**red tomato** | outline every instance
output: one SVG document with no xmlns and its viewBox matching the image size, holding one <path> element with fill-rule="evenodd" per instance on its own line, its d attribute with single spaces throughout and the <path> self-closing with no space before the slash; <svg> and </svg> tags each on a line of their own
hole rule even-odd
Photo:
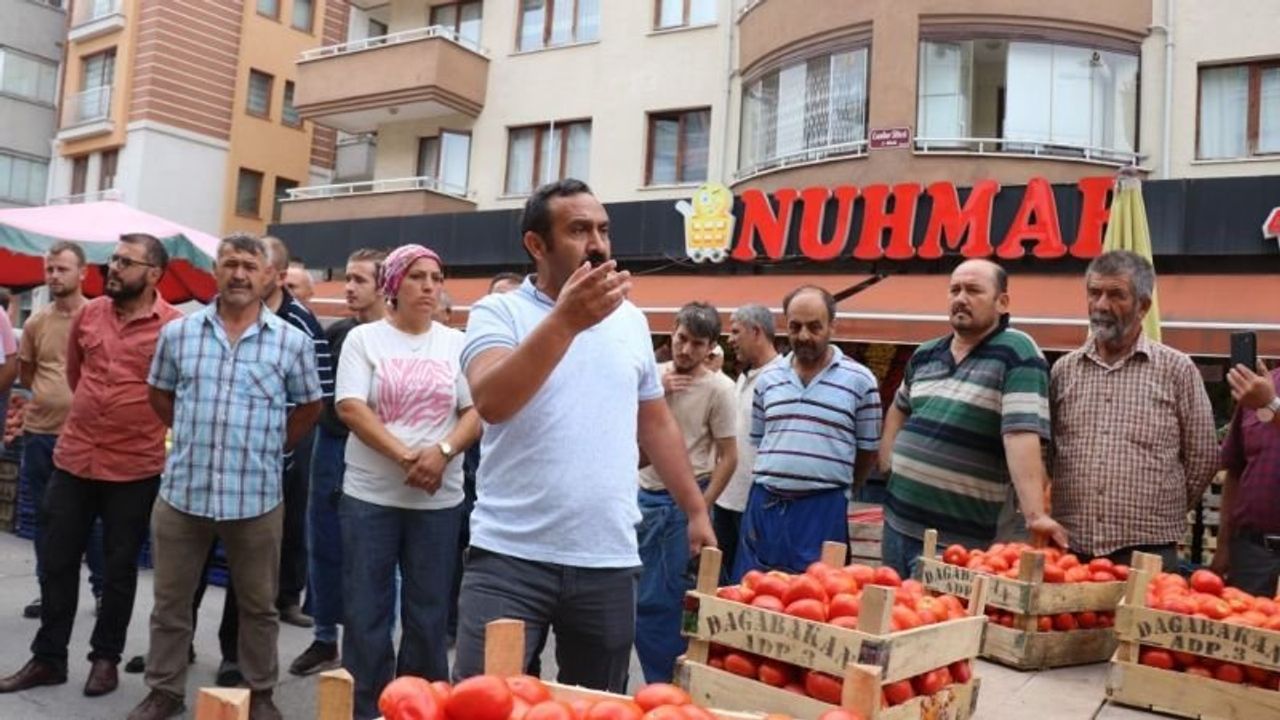
<svg viewBox="0 0 1280 720">
<path fill-rule="evenodd" d="M 1214 672 L 1214 677 L 1221 681 L 1236 684 L 1243 683 L 1245 675 L 1241 666 L 1230 663 L 1223 663 L 1218 666 Z"/>
<path fill-rule="evenodd" d="M 829 619 L 829 624 L 840 628 L 857 630 L 858 628 L 859 621 L 857 616 L 841 616 Z"/>
<path fill-rule="evenodd" d="M 1053 617 L 1053 625 L 1055 630 L 1060 631 L 1070 631 L 1078 629 L 1078 624 L 1075 617 L 1069 613 L 1061 613 Z"/>
<path fill-rule="evenodd" d="M 528 702 L 517 696 L 513 698 L 513 708 L 507 720 L 526 720 L 527 713 L 531 706 Z"/>
<path fill-rule="evenodd" d="M 860 597 L 856 595 L 847 593 L 840 593 L 831 598 L 828 608 L 828 614 L 830 619 L 842 617 L 857 617 L 860 610 Z"/>
<path fill-rule="evenodd" d="M 385 720 L 409 720 L 443 720 L 444 714 L 439 697 L 432 688 L 430 683 L 423 678 L 412 676 L 402 676 L 394 680 L 385 687 L 379 698 L 378 707 Z"/>
<path fill-rule="evenodd" d="M 644 714 L 640 706 L 628 700 L 604 699 L 594 704 L 582 720 L 641 720 Z"/>
<path fill-rule="evenodd" d="M 1037 630 L 1040 632 L 1049 632 L 1053 631 L 1053 616 L 1039 616 L 1037 620 Z"/>
<path fill-rule="evenodd" d="M 830 572 L 821 581 L 827 598 L 833 598 L 840 594 L 851 594 L 857 592 L 858 588 L 857 582 L 850 576 L 841 572 Z"/>
<path fill-rule="evenodd" d="M 1088 564 L 1089 569 L 1094 572 L 1101 571 L 1105 571 L 1109 572 L 1114 568 L 1115 564 L 1110 559 L 1103 557 L 1092 559 Z"/>
<path fill-rule="evenodd" d="M 1177 665 L 1183 667 L 1189 667 L 1199 664 L 1196 656 L 1189 653 L 1178 651 L 1172 651 L 1171 653 Z"/>
<path fill-rule="evenodd" d="M 890 567 L 886 566 L 881 566 L 874 569 L 874 577 L 871 584 L 892 587 L 897 587 L 901 585 L 902 581 L 897 571 Z"/>
<path fill-rule="evenodd" d="M 1217 596 L 1221 596 L 1225 587 L 1225 585 L 1221 577 L 1211 571 L 1204 569 L 1199 569 L 1192 573 L 1190 580 L 1190 585 L 1192 589 L 1198 592 L 1206 593 Z"/>
<path fill-rule="evenodd" d="M 1098 627 L 1098 617 L 1096 612 L 1090 611 L 1083 611 L 1076 614 L 1076 618 L 1078 626 L 1083 629 L 1092 629 Z"/>
<path fill-rule="evenodd" d="M 830 704 L 839 705 L 842 700 L 843 682 L 836 677 L 814 671 L 808 671 L 804 678 L 804 686 L 807 694 L 816 699 Z"/>
<path fill-rule="evenodd" d="M 1220 598 L 1212 597 L 1206 597 L 1204 600 L 1197 603 L 1197 611 L 1204 614 L 1211 619 L 1222 620 L 1231 615 L 1231 609 L 1227 602 Z"/>
<path fill-rule="evenodd" d="M 1090 581 L 1095 583 L 1108 582 L 1113 582 L 1117 581 L 1117 577 L 1110 571 L 1093 571 L 1090 577 Z"/>
<path fill-rule="evenodd" d="M 827 608 L 824 602 L 816 599 L 799 599 L 787 605 L 784 612 L 789 615 L 817 622 L 826 622 L 828 618 Z"/>
<path fill-rule="evenodd" d="M 1253 666 L 1245 666 L 1243 669 L 1249 682 L 1260 687 L 1266 687 L 1271 681 L 1273 674 L 1265 669 Z"/>
<path fill-rule="evenodd" d="M 1166 611 L 1186 615 L 1193 615 L 1197 610 L 1197 605 L 1185 596 L 1174 596 L 1166 598 L 1160 603 L 1154 605 Z"/>
<path fill-rule="evenodd" d="M 968 682 L 972 677 L 972 672 L 970 664 L 968 660 L 956 661 L 947 667 L 953 679 L 956 683 L 963 684 Z"/>
<path fill-rule="evenodd" d="M 770 574 L 763 577 L 756 582 L 752 589 L 757 593 L 757 599 L 761 596 L 771 596 L 781 600 L 787 592 L 788 587 L 788 583 L 779 576 Z"/>
<path fill-rule="evenodd" d="M 506 683 L 516 697 L 523 699 L 532 706 L 552 699 L 551 693 L 539 678 L 526 675 L 519 675 L 506 678 Z"/>
<path fill-rule="evenodd" d="M 827 600 L 827 596 L 821 582 L 817 579 L 808 575 L 802 575 L 793 579 L 782 598 L 783 604 L 788 606 L 799 600 L 808 599 L 816 600 L 824 604 Z"/>
<path fill-rule="evenodd" d="M 1112 568 L 1111 572 L 1115 575 L 1118 580 L 1123 581 L 1127 580 L 1129 575 L 1130 569 L 1128 565 L 1118 564 Z"/>
<path fill-rule="evenodd" d="M 1166 670 L 1173 670 L 1175 667 L 1174 658 L 1170 652 L 1162 649 L 1152 648 L 1145 648 L 1140 652 L 1139 661 L 1142 664 Z"/>
<path fill-rule="evenodd" d="M 741 586 L 727 586 L 716 589 L 716 597 L 723 599 L 741 603 L 749 603 L 750 601 L 745 598 L 745 594 Z"/>
<path fill-rule="evenodd" d="M 906 680 L 900 680 L 883 686 L 884 697 L 891 706 L 901 705 L 914 697 L 915 693 L 910 682 Z"/>
<path fill-rule="evenodd" d="M 782 612 L 785 608 L 783 601 L 776 596 L 768 594 L 758 594 L 750 603 L 751 606 L 757 607 L 776 612 Z"/>
<path fill-rule="evenodd" d="M 568 701 L 575 714 L 575 720 L 583 720 L 587 715 L 590 710 L 595 704 L 597 700 L 586 698 L 576 698 Z"/>
<path fill-rule="evenodd" d="M 820 580 L 830 573 L 839 569 L 831 566 L 820 560 L 811 563 L 806 569 L 804 574 Z"/>
<path fill-rule="evenodd" d="M 1075 567 L 1080 566 L 1080 562 L 1077 556 L 1068 553 L 1061 556 L 1058 561 L 1058 565 L 1065 570 L 1069 570 Z"/>
<path fill-rule="evenodd" d="M 871 584 L 875 576 L 875 569 L 869 566 L 861 564 L 852 564 L 845 567 L 843 571 L 854 579 L 860 587 Z"/>
<path fill-rule="evenodd" d="M 446 714 L 450 720 L 509 720 L 514 704 L 514 695 L 503 679 L 495 676 L 482 675 L 466 679 L 455 686 L 445 705 Z"/>
<path fill-rule="evenodd" d="M 724 668 L 727 672 L 744 677 L 756 679 L 758 671 L 758 664 L 753 658 L 745 654 L 736 652 L 729 652 L 724 659 Z"/>
<path fill-rule="evenodd" d="M 1086 567 L 1077 565 L 1066 570 L 1064 576 L 1065 583 L 1077 583 L 1090 581 L 1092 574 Z"/>
<path fill-rule="evenodd" d="M 969 556 L 968 550 L 961 545 L 954 544 L 947 547 L 943 554 L 943 562 L 949 564 L 963 567 L 968 562 Z"/>
<path fill-rule="evenodd" d="M 913 610 L 902 605 L 894 605 L 891 611 L 891 631 L 897 631 L 913 629 L 919 627 L 923 624 L 919 615 Z"/>
<path fill-rule="evenodd" d="M 759 581 L 765 577 L 765 575 L 762 571 L 753 569 L 745 572 L 741 580 L 741 584 L 745 587 L 754 591 Z"/>
<path fill-rule="evenodd" d="M 912 687 L 917 695 L 926 696 L 931 696 L 938 692 L 945 686 L 943 677 L 938 670 L 933 670 L 912 678 Z"/>
<path fill-rule="evenodd" d="M 1043 580 L 1047 583 L 1061 583 L 1065 582 L 1066 571 L 1059 565 L 1051 563 L 1047 563 L 1044 568 Z"/>
<path fill-rule="evenodd" d="M 792 665 L 771 659 L 761 660 L 757 674 L 758 679 L 765 684 L 775 687 L 783 687 L 793 681 L 795 675 Z"/>
<path fill-rule="evenodd" d="M 645 686 L 635 693 L 634 700 L 641 708 L 647 711 L 665 705 L 685 705 L 692 702 L 690 697 L 683 689 L 667 683 L 654 683 Z"/>
<path fill-rule="evenodd" d="M 569 703 L 555 700 L 534 704 L 526 713 L 523 720 L 577 720 L 578 715 Z"/>
</svg>

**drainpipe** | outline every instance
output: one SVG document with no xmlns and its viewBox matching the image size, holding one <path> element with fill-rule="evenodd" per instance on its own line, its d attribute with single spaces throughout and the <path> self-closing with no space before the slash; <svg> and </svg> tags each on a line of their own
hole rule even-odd
<svg viewBox="0 0 1280 720">
<path fill-rule="evenodd" d="M 738 2 L 728 2 L 729 16 L 726 20 L 726 25 L 728 29 L 725 72 L 726 76 L 726 93 L 724 106 L 721 145 L 721 160 L 722 170 L 719 181 L 726 185 L 730 184 L 734 167 L 730 148 L 731 142 L 730 133 L 732 125 L 731 117 L 734 111 L 732 106 L 733 94 L 733 86 L 736 76 L 734 57 L 737 32 Z"/>
<path fill-rule="evenodd" d="M 1171 175 L 1172 160 L 1171 155 L 1173 104 L 1176 0 L 1165 0 L 1165 67 L 1163 89 L 1163 109 L 1161 163 L 1161 179 L 1168 179 Z"/>
</svg>

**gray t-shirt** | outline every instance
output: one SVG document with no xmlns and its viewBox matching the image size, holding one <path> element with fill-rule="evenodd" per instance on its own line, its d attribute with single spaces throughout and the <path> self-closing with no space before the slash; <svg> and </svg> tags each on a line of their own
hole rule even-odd
<svg viewBox="0 0 1280 720">
<path fill-rule="evenodd" d="M 593 568 L 618 568 L 639 566 L 635 526 L 640 519 L 634 487 L 638 463 L 637 416 L 640 402 L 661 399 L 664 394 L 656 370 L 647 322 L 640 311 L 627 301 L 606 319 L 578 335 L 546 381 L 523 408 L 506 422 L 484 426 L 477 482 L 477 502 L 471 517 L 471 542 L 475 547 L 532 561 Z M 470 311 L 462 360 L 463 372 L 476 357 L 488 349 L 517 347 L 552 310 L 555 303 L 527 279 L 517 291 L 484 297 Z"/>
</svg>

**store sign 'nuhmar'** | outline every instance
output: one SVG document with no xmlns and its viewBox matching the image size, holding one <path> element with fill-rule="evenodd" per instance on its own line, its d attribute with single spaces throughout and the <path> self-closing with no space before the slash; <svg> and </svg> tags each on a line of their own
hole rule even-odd
<svg viewBox="0 0 1280 720">
<path fill-rule="evenodd" d="M 748 263 L 762 255 L 773 261 L 795 252 L 817 262 L 847 257 L 866 261 L 884 260 L 939 259 L 949 250 L 967 258 L 1019 259 L 1029 253 L 1037 259 L 1090 258 L 1100 255 L 1114 176 L 1083 178 L 1077 182 L 1079 215 L 1074 239 L 1064 238 L 1052 185 L 1044 178 L 1032 178 L 1026 186 L 1016 213 L 1006 228 L 993 228 L 993 204 L 1003 188 L 992 179 L 975 183 L 963 204 L 953 182 L 935 182 L 926 187 L 916 183 L 778 189 L 771 197 L 760 189 L 745 189 L 738 197 L 741 209 L 735 214 L 734 196 L 728 188 L 715 182 L 698 187 L 691 200 L 678 202 L 675 207 L 685 218 L 686 252 L 692 260 L 720 262 L 729 257 Z M 929 196 L 931 211 L 923 222 L 916 212 L 922 195 Z M 926 222 L 921 242 L 915 243 L 917 223 Z M 861 230 L 854 238 L 855 214 L 860 214 Z"/>
</svg>

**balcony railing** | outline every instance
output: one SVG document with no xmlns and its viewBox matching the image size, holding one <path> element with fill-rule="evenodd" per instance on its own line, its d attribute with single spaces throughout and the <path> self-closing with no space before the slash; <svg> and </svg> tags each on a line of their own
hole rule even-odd
<svg viewBox="0 0 1280 720">
<path fill-rule="evenodd" d="M 770 158 L 739 169 L 735 176 L 739 180 L 766 172 L 794 166 L 843 157 L 854 157 L 866 155 L 868 144 L 866 140 L 851 141 L 807 149 Z"/>
<path fill-rule="evenodd" d="M 114 189 L 107 189 L 98 191 L 68 195 L 51 198 L 46 203 L 50 205 L 79 204 L 92 202 L 105 201 L 123 201 L 123 194 L 120 190 Z"/>
<path fill-rule="evenodd" d="M 363 133 L 342 137 L 337 141 L 335 149 L 336 153 L 334 173 L 334 179 L 346 182 L 366 181 L 372 178 L 375 164 L 377 141 L 376 133 Z"/>
<path fill-rule="evenodd" d="M 1047 141 L 993 138 L 916 138 L 914 142 L 915 152 L 925 154 L 995 155 L 1031 158 L 1062 159 L 1118 166 L 1138 166 L 1143 158 L 1140 153 L 1120 149 Z"/>
<path fill-rule="evenodd" d="M 419 176 L 404 178 L 377 180 L 295 188 L 288 190 L 288 200 L 302 200 L 341 197 L 366 194 L 426 190 L 462 199 L 468 199 L 472 195 L 465 188 L 450 184 L 432 176 Z"/>
<path fill-rule="evenodd" d="M 71 126 L 85 124 L 109 119 L 112 93 L 112 86 L 100 86 L 69 95 L 67 105 L 66 124 Z"/>
<path fill-rule="evenodd" d="M 111 15 L 120 13 L 121 5 L 121 0 L 83 0 L 76 4 L 73 19 L 75 25 L 79 25 L 94 21 Z"/>
<path fill-rule="evenodd" d="M 418 28 L 382 36 L 377 36 L 335 45 L 311 49 L 303 52 L 300 59 L 302 62 L 374 49 L 387 46 L 433 38 L 443 38 L 480 55 L 487 56 L 488 52 L 484 48 L 447 27 L 436 25 Z"/>
</svg>

